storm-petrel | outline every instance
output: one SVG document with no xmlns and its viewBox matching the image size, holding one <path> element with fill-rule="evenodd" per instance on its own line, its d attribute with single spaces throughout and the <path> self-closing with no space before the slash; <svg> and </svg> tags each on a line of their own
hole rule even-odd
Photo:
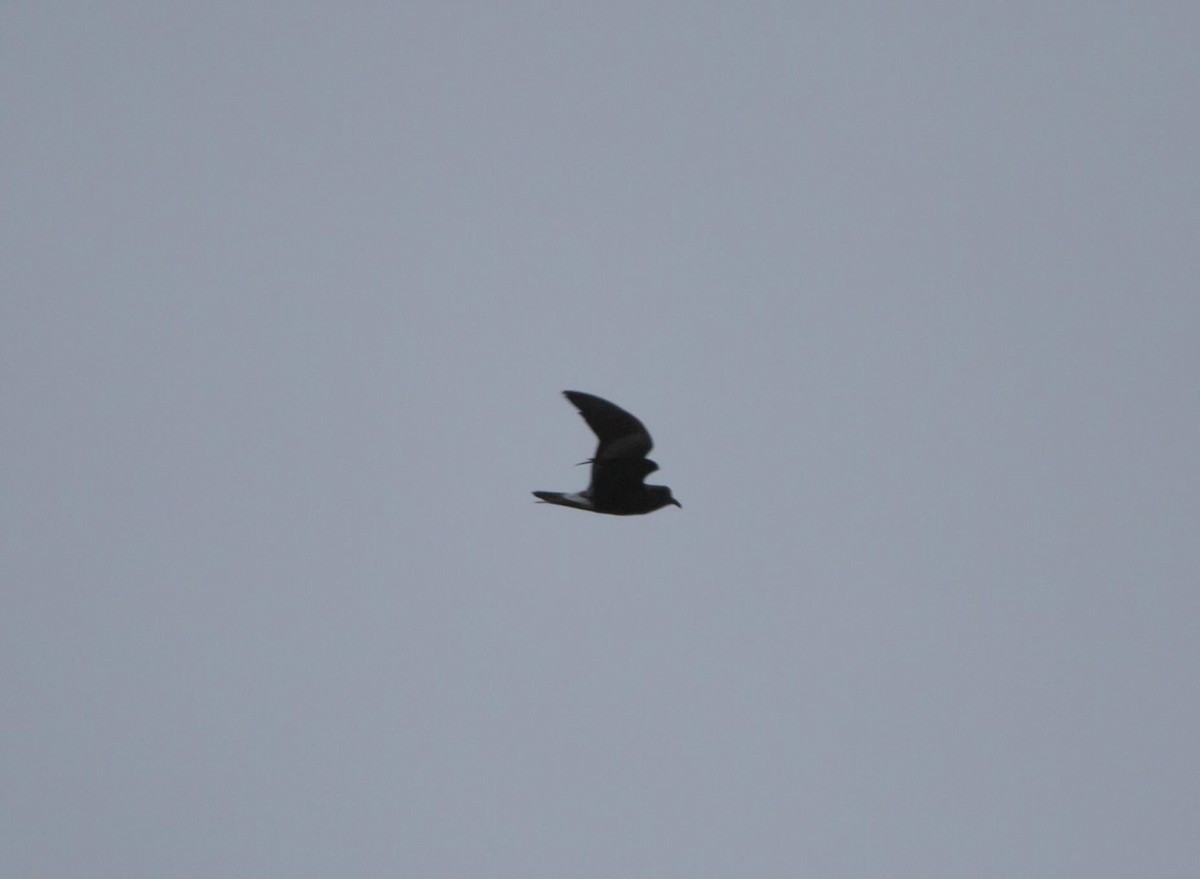
<svg viewBox="0 0 1200 879">
<path fill-rule="evenodd" d="M 619 515 L 645 514 L 669 505 L 682 506 L 672 495 L 669 487 L 643 484 L 644 477 L 658 469 L 657 464 L 645 456 L 652 450 L 652 440 L 646 428 L 636 417 L 610 402 L 593 395 L 576 391 L 564 391 L 564 395 L 577 409 L 599 440 L 594 457 L 584 462 L 592 465 L 590 485 L 586 490 L 574 493 L 534 491 L 534 495 L 544 502 L 600 513 Z"/>
</svg>

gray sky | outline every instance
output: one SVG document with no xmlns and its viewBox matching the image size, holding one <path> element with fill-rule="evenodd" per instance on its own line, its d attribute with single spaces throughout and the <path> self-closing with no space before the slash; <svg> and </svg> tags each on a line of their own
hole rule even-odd
<svg viewBox="0 0 1200 879">
<path fill-rule="evenodd" d="M 9 3 L 3 17 L 3 596 L 0 874 L 6 877 L 1089 877 L 1193 877 L 1200 858 L 1200 491 L 1199 11 L 1187 3 L 1005 4 L 520 4 Z M 612 398 L 648 423 L 662 474 L 685 506 L 627 520 L 536 505 L 528 491 L 581 489 L 593 437 L 559 392 L 570 387 Z"/>
</svg>

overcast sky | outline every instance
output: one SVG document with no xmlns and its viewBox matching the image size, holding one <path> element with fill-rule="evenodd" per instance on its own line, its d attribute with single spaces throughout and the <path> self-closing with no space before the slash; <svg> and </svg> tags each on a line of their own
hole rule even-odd
<svg viewBox="0 0 1200 879">
<path fill-rule="evenodd" d="M 3 408 L 0 874 L 6 877 L 429 877 L 981 877 L 1194 878 L 1200 859 L 1200 51 L 1200 7 L 1185 3 L 41 3 L 6 3 L 2 20 Z M 530 489 L 580 490 L 594 439 L 560 390 L 604 395 L 647 422 L 661 473 L 684 507 L 623 519 L 535 504 Z"/>
</svg>

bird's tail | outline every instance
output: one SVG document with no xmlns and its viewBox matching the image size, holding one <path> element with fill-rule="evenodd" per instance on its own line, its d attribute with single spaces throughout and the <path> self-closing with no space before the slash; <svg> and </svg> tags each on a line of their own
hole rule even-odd
<svg viewBox="0 0 1200 879">
<path fill-rule="evenodd" d="M 570 507 L 578 509 L 589 510 L 594 509 L 591 501 L 584 492 L 574 493 L 553 492 L 545 491 L 534 491 L 533 494 L 543 502 Z"/>
</svg>

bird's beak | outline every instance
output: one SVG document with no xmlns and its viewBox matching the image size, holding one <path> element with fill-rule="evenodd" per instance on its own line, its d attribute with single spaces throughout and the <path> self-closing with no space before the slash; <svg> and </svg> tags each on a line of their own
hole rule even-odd
<svg viewBox="0 0 1200 879">
<path fill-rule="evenodd" d="M 673 498 L 672 498 L 670 502 L 679 508 L 682 509 L 682 504 L 677 500 Z"/>
</svg>

